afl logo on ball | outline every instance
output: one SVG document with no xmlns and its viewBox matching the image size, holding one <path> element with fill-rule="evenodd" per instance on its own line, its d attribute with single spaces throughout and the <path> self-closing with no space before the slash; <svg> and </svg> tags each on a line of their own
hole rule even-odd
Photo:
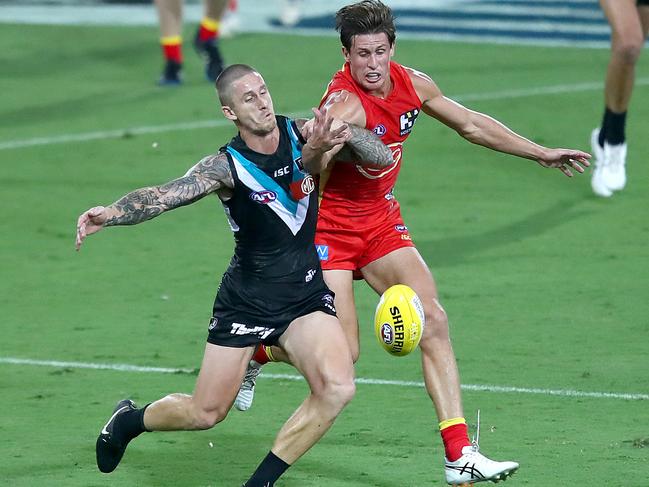
<svg viewBox="0 0 649 487">
<path fill-rule="evenodd" d="M 381 328 L 381 337 L 386 344 L 390 345 L 392 344 L 394 339 L 392 327 L 388 323 L 384 323 Z"/>
<path fill-rule="evenodd" d="M 249 198 L 258 203 L 263 204 L 268 204 L 276 200 L 277 196 L 275 192 L 267 190 L 256 192 L 252 192 Z"/>
</svg>

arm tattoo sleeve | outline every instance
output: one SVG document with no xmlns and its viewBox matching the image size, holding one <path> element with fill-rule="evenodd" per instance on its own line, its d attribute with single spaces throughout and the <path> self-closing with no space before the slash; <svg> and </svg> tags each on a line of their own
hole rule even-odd
<svg viewBox="0 0 649 487">
<path fill-rule="evenodd" d="M 353 151 L 358 159 L 371 165 L 379 167 L 387 167 L 393 163 L 392 151 L 384 144 L 377 135 L 370 131 L 351 124 L 349 126 L 352 136 L 346 143 Z"/>
<path fill-rule="evenodd" d="M 105 226 L 126 225 L 137 224 L 155 217 L 166 211 L 190 204 L 223 187 L 234 187 L 233 178 L 225 154 L 215 154 L 204 158 L 200 161 L 182 177 L 162 185 L 138 189 L 124 196 L 107 208 L 113 215 L 106 221 Z"/>
</svg>

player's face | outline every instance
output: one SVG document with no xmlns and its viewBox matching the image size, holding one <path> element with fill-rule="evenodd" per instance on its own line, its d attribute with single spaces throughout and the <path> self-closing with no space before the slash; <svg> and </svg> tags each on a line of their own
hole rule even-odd
<svg viewBox="0 0 649 487">
<path fill-rule="evenodd" d="M 273 131 L 276 127 L 276 122 L 272 100 L 264 80 L 259 73 L 253 72 L 239 78 L 232 84 L 232 100 L 230 108 L 234 118 L 241 127 L 259 135 L 264 135 Z"/>
<path fill-rule="evenodd" d="M 350 51 L 343 47 L 343 51 L 346 61 L 350 63 L 351 74 L 356 82 L 365 90 L 371 92 L 378 92 L 385 95 L 390 86 L 390 76 L 389 67 L 390 60 L 394 53 L 394 46 L 391 46 L 385 33 L 379 33 L 375 34 L 369 34 L 357 35 L 353 37 Z"/>
</svg>

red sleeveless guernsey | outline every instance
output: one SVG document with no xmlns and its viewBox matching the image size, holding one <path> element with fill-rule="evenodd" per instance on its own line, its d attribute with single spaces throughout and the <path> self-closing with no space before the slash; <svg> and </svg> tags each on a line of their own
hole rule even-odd
<svg viewBox="0 0 649 487">
<path fill-rule="evenodd" d="M 370 95 L 354 82 L 348 62 L 336 73 L 329 84 L 321 104 L 334 92 L 345 90 L 355 94 L 360 99 L 366 115 L 366 128 L 374 132 L 392 150 L 394 162 L 391 166 L 381 169 L 374 169 L 350 163 L 339 162 L 334 165 L 329 175 L 324 175 L 321 179 L 321 194 L 320 213 L 337 220 L 341 218 L 365 216 L 381 211 L 389 211 L 394 205 L 392 192 L 401 166 L 402 156 L 402 144 L 410 134 L 421 107 L 421 102 L 414 88 L 406 69 L 398 63 L 390 62 L 390 75 L 393 85 L 392 92 L 384 99 Z"/>
</svg>

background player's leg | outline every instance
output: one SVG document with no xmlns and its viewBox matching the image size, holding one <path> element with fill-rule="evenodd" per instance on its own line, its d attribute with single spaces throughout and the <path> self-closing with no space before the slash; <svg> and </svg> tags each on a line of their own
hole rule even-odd
<svg viewBox="0 0 649 487">
<path fill-rule="evenodd" d="M 616 191 L 623 189 L 626 183 L 626 174 L 625 167 L 627 150 L 625 129 L 627 112 L 633 89 L 635 78 L 635 65 L 644 44 L 645 34 L 636 0 L 599 0 L 611 27 L 611 55 L 607 70 L 605 86 L 605 110 L 600 129 L 594 130 L 591 136 L 591 142 L 594 160 L 591 184 L 593 190 L 598 196 L 609 197 Z"/>
<path fill-rule="evenodd" d="M 280 346 L 287 351 L 290 360 L 306 379 L 311 390 L 310 394 L 283 426 L 279 432 L 270 453 L 246 485 L 272 485 L 279 475 L 305 453 L 325 434 L 345 405 L 352 399 L 355 389 L 353 377 L 353 366 L 344 335 L 336 318 L 321 312 L 317 311 L 294 320 L 280 339 Z"/>
<path fill-rule="evenodd" d="M 600 0 L 601 5 L 612 29 L 611 46 L 611 56 L 607 70 L 605 94 L 605 103 L 610 110 L 616 113 L 627 112 L 633 88 L 635 73 L 635 65 L 643 47 L 645 36 L 635 0 Z"/>
<path fill-rule="evenodd" d="M 207 80 L 213 83 L 224 68 L 223 59 L 218 46 L 218 41 L 220 34 L 220 25 L 223 17 L 228 6 L 229 0 L 204 0 L 204 13 L 194 39 L 194 45 L 197 51 L 205 60 L 205 73 Z"/>
<path fill-rule="evenodd" d="M 182 45 L 182 11 L 183 7 L 182 0 L 155 0 L 155 4 L 159 20 L 160 36 L 160 41 L 165 61 L 165 65 L 160 79 L 158 84 L 168 86 L 181 84 L 181 72 L 183 60 Z"/>
</svg>

